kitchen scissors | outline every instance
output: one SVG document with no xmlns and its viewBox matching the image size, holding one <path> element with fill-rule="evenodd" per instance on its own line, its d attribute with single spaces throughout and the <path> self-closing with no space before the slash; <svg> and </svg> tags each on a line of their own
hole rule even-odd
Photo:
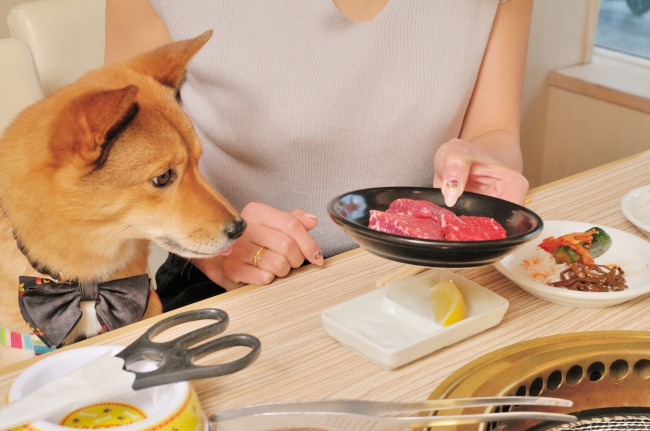
<svg viewBox="0 0 650 431">
<path fill-rule="evenodd" d="M 152 326 L 131 344 L 115 355 L 111 351 L 99 356 L 65 375 L 0 408 L 0 430 L 8 430 L 67 411 L 71 411 L 108 399 L 131 395 L 136 390 L 184 381 L 230 374 L 244 369 L 257 359 L 262 345 L 256 337 L 245 334 L 233 334 L 208 340 L 224 331 L 228 327 L 229 319 L 227 312 L 217 309 L 203 309 L 174 315 L 164 319 Z M 195 365 L 194 361 L 211 353 L 239 346 L 251 348 L 247 354 L 230 362 L 204 366 Z M 211 320 L 215 322 L 165 342 L 159 342 L 152 340 L 164 331 L 181 324 L 200 320 Z M 142 362 L 148 368 L 153 363 L 157 367 L 151 371 L 144 371 L 138 362 Z"/>
<path fill-rule="evenodd" d="M 157 322 L 131 344 L 115 355 L 125 360 L 124 369 L 136 375 L 132 388 L 136 390 L 167 384 L 231 374 L 246 368 L 259 357 L 261 350 L 261 343 L 256 337 L 246 334 L 231 334 L 200 344 L 199 343 L 223 332 L 229 324 L 229 316 L 225 311 L 218 309 L 201 309 L 177 314 Z M 246 355 L 227 363 L 215 365 L 195 365 L 194 361 L 211 353 L 239 346 L 251 348 Z M 156 336 L 173 327 L 186 323 L 201 320 L 214 320 L 215 322 L 165 342 L 152 341 Z M 156 369 L 148 372 L 136 371 L 128 368 L 140 361 L 151 361 L 158 365 Z"/>
</svg>

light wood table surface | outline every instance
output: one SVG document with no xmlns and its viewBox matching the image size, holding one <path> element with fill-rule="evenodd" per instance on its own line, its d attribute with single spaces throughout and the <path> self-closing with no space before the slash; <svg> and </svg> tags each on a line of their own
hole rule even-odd
<svg viewBox="0 0 650 431">
<path fill-rule="evenodd" d="M 193 382 L 207 415 L 248 404 L 279 401 L 346 398 L 374 400 L 424 400 L 450 374 L 467 363 L 487 353 L 520 341 L 561 333 L 602 330 L 650 330 L 650 296 L 605 308 L 576 308 L 549 303 L 527 294 L 491 266 L 454 271 L 503 296 L 511 303 L 502 323 L 493 328 L 392 371 L 384 370 L 345 348 L 325 333 L 321 323 L 321 311 L 373 290 L 377 279 L 400 268 L 402 264 L 377 257 L 359 249 L 326 260 L 324 267 L 307 266 L 296 270 L 287 278 L 277 280 L 268 286 L 249 286 L 194 304 L 179 311 L 204 307 L 218 307 L 229 313 L 231 323 L 226 333 L 249 333 L 261 339 L 262 351 L 260 358 L 248 368 L 233 375 Z M 642 233 L 625 219 L 620 209 L 621 197 L 631 189 L 650 183 L 650 151 L 532 190 L 527 206 L 547 220 L 558 219 L 590 222 L 612 227 L 643 237 Z M 127 345 L 163 315 L 79 343 L 66 349 L 98 344 Z M 0 396 L 4 396 L 21 370 L 38 359 L 0 369 Z M 197 326 L 187 323 L 183 331 Z"/>
</svg>

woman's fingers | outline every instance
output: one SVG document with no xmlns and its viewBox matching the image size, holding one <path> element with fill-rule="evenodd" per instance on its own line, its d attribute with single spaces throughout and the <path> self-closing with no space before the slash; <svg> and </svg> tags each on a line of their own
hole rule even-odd
<svg viewBox="0 0 650 431">
<path fill-rule="evenodd" d="M 224 262 L 224 272 L 231 279 L 239 283 L 254 284 L 268 284 L 276 277 L 284 277 L 294 268 L 300 267 L 304 262 L 305 258 L 291 236 L 263 225 L 253 223 L 249 223 L 245 234 L 237 240 L 231 253 Z"/>
<path fill-rule="evenodd" d="M 286 257 L 262 246 L 258 246 L 252 243 L 248 243 L 243 247 L 241 247 L 224 262 L 224 276 L 238 284 L 248 284 L 265 285 L 270 283 L 277 277 L 284 277 L 289 273 L 292 267 Z"/>
<path fill-rule="evenodd" d="M 318 245 L 308 232 L 317 225 L 316 217 L 300 209 L 286 213 L 260 203 L 249 203 L 240 213 L 247 223 L 247 227 L 241 237 L 236 240 L 229 254 L 207 259 L 194 259 L 195 264 L 212 280 L 226 289 L 231 290 L 246 284 L 266 285 L 272 282 L 274 278 L 286 276 L 292 268 L 300 267 L 306 259 L 318 265 L 323 265 L 323 257 Z"/>
<path fill-rule="evenodd" d="M 440 187 L 445 200 L 445 204 L 450 207 L 454 206 L 463 192 L 468 191 L 492 196 L 520 204 L 522 204 L 528 189 L 528 182 L 522 174 L 501 164 L 484 151 L 462 140 L 453 140 L 444 144 L 436 156 L 435 167 L 434 187 Z"/>
<path fill-rule="evenodd" d="M 448 153 L 444 161 L 443 168 L 439 177 L 437 169 L 434 181 L 434 187 L 440 187 L 447 207 L 453 207 L 459 198 L 465 190 L 471 167 L 471 160 L 466 153 L 452 151 Z"/>
<path fill-rule="evenodd" d="M 295 209 L 288 213 L 295 217 L 300 221 L 304 228 L 308 231 L 316 227 L 318 223 L 317 217 L 301 209 Z"/>
<path fill-rule="evenodd" d="M 241 212 L 242 217 L 246 220 L 249 225 L 253 225 L 258 224 L 287 235 L 291 239 L 291 243 L 283 243 L 279 246 L 285 249 L 277 251 L 281 253 L 284 251 L 288 252 L 288 248 L 295 247 L 302 254 L 303 258 L 316 265 L 322 266 L 323 262 L 323 257 L 319 246 L 309 233 L 305 225 L 314 227 L 317 222 L 314 216 L 303 211 L 288 213 L 277 210 L 267 205 L 256 203 L 249 203 Z M 273 244 L 269 244 L 267 240 L 258 245 L 263 245 L 270 248 L 274 248 Z M 259 243 L 256 239 L 252 242 Z"/>
<path fill-rule="evenodd" d="M 269 284 L 277 277 L 284 277 L 289 273 L 292 267 L 286 257 L 264 247 L 248 242 L 242 242 L 238 247 L 234 247 L 230 255 L 209 261 L 207 259 L 197 260 L 198 266 L 207 276 L 227 290 L 231 290 L 248 284 L 263 285 Z"/>
<path fill-rule="evenodd" d="M 238 240 L 245 239 L 240 246 L 233 250 L 244 261 L 253 265 L 255 256 L 260 247 L 265 247 L 266 250 L 276 253 L 284 257 L 290 269 L 299 267 L 304 263 L 305 257 L 295 240 L 292 236 L 283 232 L 258 224 L 250 223 L 247 228 L 247 233 Z M 278 270 L 282 272 L 284 268 Z M 276 275 L 281 275 L 277 271 Z"/>
<path fill-rule="evenodd" d="M 467 192 L 468 191 L 492 196 L 522 205 L 529 187 L 528 182 L 525 177 L 518 172 L 501 165 L 477 164 L 473 168 L 466 187 Z"/>
</svg>

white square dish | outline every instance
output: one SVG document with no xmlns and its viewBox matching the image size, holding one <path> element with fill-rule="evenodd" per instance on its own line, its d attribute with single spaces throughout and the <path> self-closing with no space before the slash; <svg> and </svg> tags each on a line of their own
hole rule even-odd
<svg viewBox="0 0 650 431">
<path fill-rule="evenodd" d="M 423 273 L 388 285 L 323 311 L 321 315 L 325 331 L 344 346 L 384 369 L 391 370 L 497 325 L 502 319 L 509 305 L 506 299 L 487 289 L 453 272 L 442 269 L 433 269 Z M 443 279 L 453 281 L 461 292 L 467 307 L 467 318 L 444 328 L 435 322 L 429 295 L 429 287 Z"/>
</svg>

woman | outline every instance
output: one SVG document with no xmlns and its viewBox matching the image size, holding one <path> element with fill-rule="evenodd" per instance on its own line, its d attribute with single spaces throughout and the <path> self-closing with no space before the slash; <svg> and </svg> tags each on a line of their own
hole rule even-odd
<svg viewBox="0 0 650 431">
<path fill-rule="evenodd" d="M 442 187 L 447 205 L 452 206 L 465 190 L 521 203 L 529 186 L 523 175 L 519 138 L 520 104 L 532 4 L 532 0 L 263 0 L 150 0 L 106 0 L 106 63 L 117 62 L 174 40 L 190 38 L 212 28 L 215 34 L 190 64 L 181 95 L 183 106 L 193 121 L 204 146 L 201 169 L 206 177 L 241 213 L 249 225 L 230 255 L 192 261 L 210 280 L 227 290 L 246 284 L 268 284 L 276 277 L 283 277 L 306 260 L 321 266 L 325 257 L 351 249 L 356 245 L 326 216 L 325 205 L 334 196 L 358 188 L 401 185 Z M 176 272 L 187 263 L 176 261 Z"/>
</svg>

